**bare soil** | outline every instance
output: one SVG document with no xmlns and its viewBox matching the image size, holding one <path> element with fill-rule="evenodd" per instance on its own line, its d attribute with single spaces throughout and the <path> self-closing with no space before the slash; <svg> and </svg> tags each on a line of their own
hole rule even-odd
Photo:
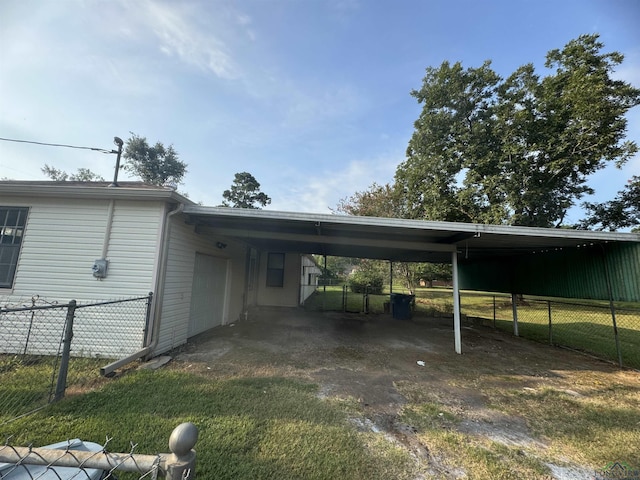
<svg viewBox="0 0 640 480">
<path fill-rule="evenodd" d="M 447 463 L 431 455 L 428 445 L 421 444 L 412 426 L 401 423 L 399 415 L 407 401 L 428 400 L 444 405 L 460 419 L 453 428 L 467 435 L 486 438 L 505 445 L 526 447 L 530 450 L 544 452 L 546 439 L 534 437 L 523 418 L 507 415 L 493 408 L 485 392 L 495 389 L 539 389 L 549 387 L 563 391 L 570 395 L 588 395 L 591 384 L 640 383 L 637 372 L 620 370 L 610 364 L 570 351 L 535 343 L 480 326 L 464 326 L 462 330 L 462 355 L 455 354 L 452 320 L 448 318 L 414 318 L 410 320 L 394 320 L 388 315 L 370 315 L 308 312 L 301 309 L 264 308 L 251 312 L 246 320 L 214 329 L 192 340 L 176 354 L 170 368 L 206 372 L 219 378 L 243 376 L 288 376 L 319 384 L 319 396 L 356 402 L 361 416 L 354 420 L 358 428 L 377 432 L 406 447 L 417 461 L 429 466 L 427 470 L 440 478 L 462 478 L 466 473 L 445 467 Z M 581 479 L 594 477 L 592 467 L 568 464 L 562 466 L 549 463 L 553 478 Z"/>
</svg>

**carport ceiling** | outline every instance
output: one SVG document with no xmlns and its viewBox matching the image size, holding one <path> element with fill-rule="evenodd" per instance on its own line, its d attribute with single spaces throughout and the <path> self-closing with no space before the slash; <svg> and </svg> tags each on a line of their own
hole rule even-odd
<svg viewBox="0 0 640 480">
<path fill-rule="evenodd" d="M 506 256 L 553 250 L 597 243 L 616 242 L 640 242 L 640 234 L 600 232 L 573 230 L 504 226 L 367 217 L 285 212 L 190 205 L 184 208 L 187 223 L 195 225 L 196 231 L 204 235 L 238 240 L 262 250 L 390 260 L 395 261 L 423 261 L 447 263 L 451 261 L 451 252 L 458 251 L 464 254 L 464 258 L 474 259 L 487 257 Z"/>
</svg>

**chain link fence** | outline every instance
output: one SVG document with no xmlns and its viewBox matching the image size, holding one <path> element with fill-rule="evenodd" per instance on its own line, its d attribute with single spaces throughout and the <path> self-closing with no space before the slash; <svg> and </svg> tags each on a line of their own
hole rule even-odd
<svg viewBox="0 0 640 480">
<path fill-rule="evenodd" d="M 511 294 L 493 294 L 470 291 L 461 291 L 461 321 L 488 326 L 540 342 L 571 348 L 617 363 L 622 366 L 640 369 L 640 305 L 618 304 L 611 306 L 608 302 L 550 299 L 542 299 L 523 296 L 516 296 L 516 310 L 517 323 L 513 323 L 514 311 Z M 304 303 L 307 310 L 389 313 L 390 295 L 370 295 L 352 294 L 339 287 L 322 287 Z M 414 315 L 425 317 L 453 317 L 453 303 L 452 290 L 448 288 L 420 288 L 415 291 Z"/>
<path fill-rule="evenodd" d="M 65 480 L 105 480 L 150 479 L 191 480 L 195 479 L 195 471 L 196 453 L 193 449 L 197 440 L 198 434 L 197 428 L 191 423 L 184 423 L 175 428 L 169 439 L 170 453 L 147 455 L 136 453 L 137 444 L 131 443 L 131 450 L 126 453 L 111 453 L 107 448 L 110 438 L 102 445 L 77 439 L 50 445 L 41 448 L 12 446 L 7 440 L 0 448 L 0 480 L 56 479 Z"/>
<path fill-rule="evenodd" d="M 533 340 L 553 345 L 566 347 L 585 352 L 627 367 L 640 368 L 640 309 L 617 305 L 610 305 L 602 302 L 546 300 L 519 296 L 515 296 L 515 310 L 512 296 L 484 294 L 464 291 L 461 295 L 461 312 L 467 321 L 476 322 Z"/>
<path fill-rule="evenodd" d="M 115 360 L 131 354 L 142 348 L 148 324 L 152 293 L 146 296 L 106 301 L 77 303 L 73 301 L 60 303 L 35 296 L 28 298 L 3 298 L 0 308 L 0 425 L 7 422 L 38 410 L 63 396 L 67 390 L 82 390 L 99 381 L 99 369 L 108 359 Z"/>
</svg>

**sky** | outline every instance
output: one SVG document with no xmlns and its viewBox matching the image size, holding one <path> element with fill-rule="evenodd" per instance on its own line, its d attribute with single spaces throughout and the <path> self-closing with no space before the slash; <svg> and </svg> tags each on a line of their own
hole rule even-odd
<svg viewBox="0 0 640 480">
<path fill-rule="evenodd" d="M 262 191 L 273 198 L 269 210 L 328 213 L 343 199 L 374 184 L 392 182 L 396 168 L 405 158 L 405 151 L 421 107 L 409 93 L 420 86 L 427 67 L 438 67 L 444 61 L 461 61 L 464 67 L 478 67 L 487 59 L 503 78 L 525 63 L 533 63 L 541 76 L 550 73 L 543 68 L 546 53 L 583 34 L 599 33 L 606 51 L 620 51 L 626 58 L 614 75 L 640 88 L 640 0 L 183 0 L 1 0 L 0 5 L 0 137 L 41 142 L 114 149 L 113 136 L 128 139 L 132 133 L 173 146 L 189 169 L 179 190 L 203 205 L 220 205 L 223 191 L 231 186 L 235 173 L 248 171 L 260 182 Z M 40 168 L 45 164 L 70 172 L 86 167 L 110 180 L 114 177 L 115 154 L 0 141 L 0 178 L 19 180 L 47 180 Z M 589 179 L 597 194 L 584 200 L 610 201 L 632 175 L 640 175 L 640 158 L 638 154 L 621 169 L 607 168 Z M 640 142 L 640 106 L 628 113 L 628 139 Z M 576 207 L 565 221 L 572 224 L 583 216 Z M 132 179 L 121 171 L 120 180 Z"/>
</svg>

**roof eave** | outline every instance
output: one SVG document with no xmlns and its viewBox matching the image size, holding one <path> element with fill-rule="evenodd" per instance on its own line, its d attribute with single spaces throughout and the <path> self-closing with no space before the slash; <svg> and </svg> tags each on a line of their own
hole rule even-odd
<svg viewBox="0 0 640 480">
<path fill-rule="evenodd" d="M 640 234 L 621 232 L 605 232 L 585 230 L 497 225 L 491 225 L 468 223 L 403 219 L 310 213 L 290 212 L 222 207 L 213 207 L 194 205 L 186 207 L 184 213 L 191 215 L 205 215 L 251 219 L 266 219 L 288 221 L 301 221 L 321 223 L 357 225 L 376 227 L 397 227 L 409 229 L 428 230 L 446 230 L 454 232 L 471 233 L 478 236 L 483 234 L 574 239 L 579 241 L 590 242 L 624 241 L 629 242 L 640 242 Z"/>
<path fill-rule="evenodd" d="M 120 186 L 116 187 L 90 186 L 65 185 L 63 183 L 35 185 L 5 183 L 0 187 L 0 196 L 35 197 L 64 198 L 120 199 L 149 200 L 157 200 L 181 203 L 187 205 L 196 205 L 194 202 L 170 188 L 140 188 Z"/>
</svg>

